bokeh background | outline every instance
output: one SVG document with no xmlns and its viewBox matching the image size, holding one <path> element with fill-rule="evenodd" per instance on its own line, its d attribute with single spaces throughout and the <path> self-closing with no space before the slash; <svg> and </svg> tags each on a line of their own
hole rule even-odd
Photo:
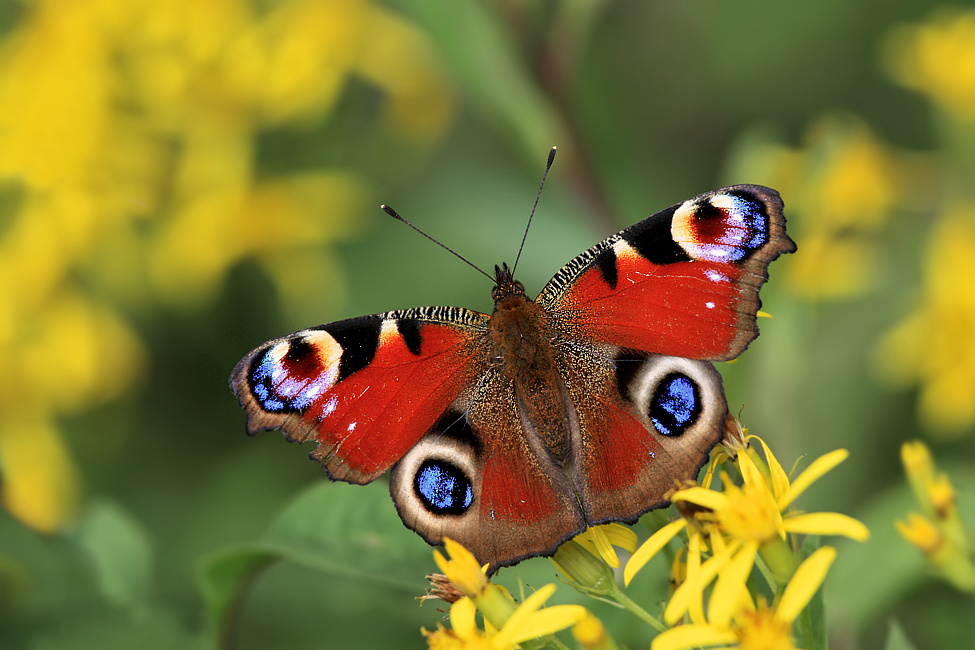
<svg viewBox="0 0 975 650">
<path fill-rule="evenodd" d="M 798 252 L 771 265 L 761 336 L 735 364 L 721 364 L 731 408 L 786 464 L 844 446 L 852 457 L 804 496 L 802 507 L 856 515 L 873 530 L 869 543 L 843 545 L 826 587 L 834 648 L 883 647 L 893 624 L 919 648 L 970 648 L 973 601 L 932 578 L 921 556 L 893 528 L 913 508 L 898 457 L 900 442 L 922 437 L 956 483 L 962 508 L 975 520 L 975 7 L 932 0 L 785 3 L 767 0 L 557 1 L 181 0 L 5 0 L 0 6 L 0 594 L 0 646 L 7 648 L 143 647 L 338 648 L 422 646 L 419 627 L 434 628 L 443 613 L 415 601 L 434 566 L 428 546 L 399 524 L 382 481 L 364 488 L 328 483 L 320 467 L 275 432 L 249 438 L 226 379 L 237 360 L 260 342 L 303 327 L 362 314 L 434 303 L 491 309 L 488 281 L 380 212 L 388 204 L 483 268 L 513 258 L 551 145 L 560 146 L 518 270 L 530 293 L 538 290 L 565 261 L 621 228 L 702 191 L 738 182 L 764 183 L 781 191 Z M 646 648 L 648 638 L 637 622 L 608 607 L 597 612 L 622 642 Z M 631 593 L 650 610 L 666 593 L 666 565 L 636 582 Z M 554 579 L 550 560 L 537 558 L 500 574 L 536 587 Z M 562 586 L 553 602 L 581 600 Z"/>
</svg>

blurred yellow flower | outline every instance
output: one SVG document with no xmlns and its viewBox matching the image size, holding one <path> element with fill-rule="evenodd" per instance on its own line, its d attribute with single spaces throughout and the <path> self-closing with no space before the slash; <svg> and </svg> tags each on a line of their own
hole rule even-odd
<svg viewBox="0 0 975 650">
<path fill-rule="evenodd" d="M 975 558 L 972 554 L 972 543 L 957 506 L 957 498 L 953 485 L 946 474 L 937 472 L 927 447 L 919 441 L 903 443 L 901 450 L 902 462 L 913 492 L 925 515 L 908 512 L 907 521 L 896 521 L 895 526 L 906 540 L 923 552 L 934 570 L 958 589 L 975 593 Z"/>
<path fill-rule="evenodd" d="M 807 128 L 802 148 L 790 148 L 770 141 L 745 144 L 739 172 L 778 189 L 785 198 L 790 229 L 803 254 L 789 259 L 785 271 L 792 291 L 810 300 L 833 300 L 854 297 L 869 289 L 877 279 L 881 264 L 873 235 L 885 226 L 902 190 L 900 162 L 888 146 L 881 142 L 866 123 L 850 115 L 830 114 L 819 118 Z"/>
<path fill-rule="evenodd" d="M 975 10 L 943 7 L 937 10 L 927 22 L 902 26 L 890 33 L 885 51 L 885 60 L 892 76 L 905 86 L 921 92 L 954 115 L 965 120 L 975 120 Z"/>
<path fill-rule="evenodd" d="M 975 273 L 975 210 L 965 204 L 947 211 L 936 223 L 927 247 L 921 304 L 882 338 L 874 351 L 873 360 L 877 376 L 894 388 L 904 388 L 916 385 L 920 387 L 919 414 L 922 422 L 931 433 L 947 437 L 956 437 L 972 430 L 975 425 L 975 295 L 970 285 Z"/>
<path fill-rule="evenodd" d="M 3 476 L 3 503 L 18 517 L 41 530 L 53 530 L 66 520 L 78 496 L 77 473 L 61 440 L 57 419 L 120 395 L 145 367 L 141 341 L 127 321 L 124 307 L 195 306 L 214 296 L 229 268 L 247 257 L 256 260 L 280 289 L 285 306 L 296 310 L 306 303 L 310 282 L 332 277 L 329 287 L 341 296 L 341 273 L 321 248 L 354 232 L 367 181 L 345 170 L 306 170 L 267 178 L 258 172 L 255 135 L 265 128 L 299 127 L 325 117 L 337 104 L 352 76 L 383 91 L 388 133 L 413 145 L 428 142 L 446 127 L 454 103 L 430 46 L 418 30 L 369 0 L 207 0 L 38 0 L 25 4 L 17 25 L 0 42 L 0 201 L 5 217 L 0 237 L 0 378 L 0 472 Z"/>
</svg>

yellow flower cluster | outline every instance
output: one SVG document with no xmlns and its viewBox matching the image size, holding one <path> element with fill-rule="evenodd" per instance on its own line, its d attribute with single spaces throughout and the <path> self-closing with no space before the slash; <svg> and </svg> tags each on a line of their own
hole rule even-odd
<svg viewBox="0 0 975 650">
<path fill-rule="evenodd" d="M 431 139 L 446 125 L 453 104 L 429 47 L 417 30 L 368 0 L 281 0 L 264 4 L 242 0 L 39 0 L 25 4 L 18 25 L 0 41 L 0 350 L 0 473 L 4 478 L 2 501 L 12 513 L 39 530 L 53 530 L 70 516 L 77 490 L 77 474 L 59 436 L 59 417 L 111 399 L 127 389 L 144 368 L 146 355 L 125 313 L 166 306 L 195 306 L 213 295 L 230 266 L 245 258 L 256 259 L 280 289 L 286 305 L 296 305 L 310 283 L 337 271 L 317 247 L 349 234 L 365 181 L 346 172 L 316 170 L 264 179 L 257 173 L 255 135 L 263 128 L 297 127 L 326 115 L 336 104 L 349 77 L 354 75 L 386 92 L 386 121 L 392 134 L 414 143 Z M 309 261 L 321 271 L 309 277 Z"/>
<path fill-rule="evenodd" d="M 906 86 L 922 92 L 934 102 L 964 121 L 975 121 L 975 10 L 945 7 L 936 12 L 930 20 L 923 23 L 902 26 L 890 35 L 885 57 L 892 76 Z"/>
<path fill-rule="evenodd" d="M 893 387 L 904 388 L 916 384 L 920 386 L 919 408 L 921 419 L 932 432 L 947 437 L 961 435 L 975 425 L 975 294 L 970 285 L 975 274 L 975 209 L 969 206 L 960 206 L 945 213 L 936 224 L 928 243 L 924 269 L 923 298 L 913 312 L 889 331 L 879 343 L 874 356 L 878 376 Z"/>
<path fill-rule="evenodd" d="M 921 441 L 906 442 L 901 449 L 902 462 L 917 502 L 921 505 L 924 514 L 910 513 L 906 522 L 900 521 L 896 522 L 897 529 L 908 541 L 921 550 L 937 573 L 960 590 L 975 593 L 975 558 L 969 535 L 959 513 L 955 491 L 946 475 L 937 473 L 928 448 Z"/>
<path fill-rule="evenodd" d="M 936 11 L 928 21 L 895 29 L 888 40 L 885 59 L 893 77 L 907 87 L 921 91 L 929 100 L 944 129 L 943 154 L 939 154 L 942 171 L 937 195 L 948 199 L 933 203 L 930 209 L 936 216 L 925 251 L 921 297 L 913 312 L 888 331 L 873 351 L 877 375 L 895 388 L 920 387 L 918 414 L 928 432 L 943 437 L 958 437 L 975 428 L 975 316 L 975 295 L 970 286 L 975 273 L 975 262 L 971 253 L 975 244 L 975 196 L 972 192 L 970 161 L 975 159 L 970 130 L 975 116 L 975 11 L 947 8 Z"/>
<path fill-rule="evenodd" d="M 637 549 L 633 535 L 617 524 L 596 527 L 560 547 L 553 558 L 568 584 L 586 595 L 613 602 L 637 616 L 658 632 L 652 645 L 655 650 L 707 647 L 793 649 L 793 625 L 822 583 L 837 553 L 830 547 L 821 547 L 799 563 L 799 552 L 791 542 L 795 534 L 843 535 L 862 542 L 870 533 L 859 521 L 838 513 L 799 513 L 791 505 L 811 484 L 846 458 L 846 450 L 837 450 L 814 461 L 805 471 L 791 481 L 765 443 L 729 423 L 722 448 L 711 463 L 733 460 L 742 477 L 740 487 L 721 471 L 723 490 L 709 489 L 716 468 L 709 467 L 705 486 L 679 489 L 671 497 L 683 517 L 662 527 Z M 583 609 L 559 606 L 536 612 L 539 602 L 551 596 L 550 586 L 540 590 L 516 609 L 526 613 L 515 617 L 515 605 L 502 589 L 490 583 L 473 557 L 455 542 L 447 541 L 450 562 L 435 552 L 437 563 L 457 589 L 467 596 L 451 606 L 451 628 L 426 633 L 430 648 L 475 648 L 512 647 L 514 637 L 526 641 L 572 626 L 577 640 L 587 648 L 616 648 L 616 644 L 605 628 Z M 630 599 L 617 584 L 612 568 L 619 565 L 612 544 L 632 552 L 622 574 L 626 586 L 647 563 L 685 529 L 689 540 L 676 559 L 673 573 L 678 579 L 661 622 Z M 752 597 L 747 584 L 756 564 L 768 579 L 774 599 L 770 606 L 762 596 Z M 750 438 L 759 441 L 765 450 L 764 459 L 746 444 Z M 483 612 L 485 631 L 474 625 L 474 610 Z"/>
<path fill-rule="evenodd" d="M 529 596 L 520 604 L 516 604 L 506 590 L 491 583 L 484 574 L 484 567 L 480 567 L 472 554 L 454 540 L 446 539 L 445 545 L 449 560 L 435 550 L 434 558 L 443 573 L 464 596 L 452 604 L 450 611 L 450 628 L 439 627 L 434 631 L 422 630 L 431 650 L 512 650 L 524 642 L 549 635 L 585 621 L 590 616 L 584 607 L 576 605 L 564 605 L 542 608 L 557 588 L 552 584 L 544 586 Z M 484 617 L 484 630 L 476 625 L 475 615 L 478 609 Z M 592 623 L 588 622 L 584 634 L 591 633 Z"/>
<path fill-rule="evenodd" d="M 778 189 L 786 199 L 791 231 L 803 254 L 785 261 L 786 280 L 792 293 L 808 300 L 837 300 L 858 296 L 875 285 L 879 268 L 876 235 L 886 224 L 902 187 L 902 164 L 894 153 L 877 137 L 866 123 L 849 115 L 830 114 L 817 119 L 806 131 L 802 146 L 794 148 L 771 142 L 754 143 L 746 147 L 741 164 L 746 175 Z"/>
</svg>

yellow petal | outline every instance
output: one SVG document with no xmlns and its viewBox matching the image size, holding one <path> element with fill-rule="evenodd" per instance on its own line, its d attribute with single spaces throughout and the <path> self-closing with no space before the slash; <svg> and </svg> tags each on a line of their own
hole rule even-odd
<svg viewBox="0 0 975 650">
<path fill-rule="evenodd" d="M 587 617 L 588 613 L 585 607 L 578 605 L 560 605 L 547 608 L 533 613 L 529 616 L 518 621 L 516 626 L 509 621 L 499 633 L 495 639 L 496 644 L 503 647 L 520 643 L 527 640 L 546 636 L 575 625 Z"/>
<path fill-rule="evenodd" d="M 449 615 L 451 627 L 458 635 L 464 638 L 470 638 L 478 633 L 475 620 L 476 608 L 472 600 L 468 597 L 464 597 L 452 604 L 450 608 Z"/>
<path fill-rule="evenodd" d="M 633 554 L 624 569 L 624 584 L 628 586 L 632 579 L 643 566 L 675 537 L 686 525 L 686 521 L 682 518 L 666 525 L 656 532 L 645 542 Z"/>
<path fill-rule="evenodd" d="M 777 497 L 787 492 L 789 485 L 789 480 L 781 465 L 778 461 L 765 442 L 757 436 L 751 437 L 757 439 L 761 444 L 764 450 L 764 454 L 769 468 L 772 485 L 773 494 Z"/>
<path fill-rule="evenodd" d="M 708 625 L 696 625 L 692 624 L 677 626 L 662 633 L 652 640 L 651 650 L 681 650 L 689 648 L 694 648 L 718 646 L 727 646 L 734 643 L 737 639 L 736 635 L 730 630 Z"/>
<path fill-rule="evenodd" d="M 725 507 L 728 502 L 728 498 L 725 494 L 699 487 L 692 487 L 680 491 L 674 494 L 672 500 L 675 501 L 685 501 L 699 505 L 712 510 L 719 510 Z M 745 455 L 739 454 L 740 457 Z"/>
<path fill-rule="evenodd" d="M 836 551 L 831 547 L 825 546 L 818 549 L 805 560 L 798 568 L 786 587 L 776 610 L 776 619 L 791 624 L 810 601 L 823 582 L 827 572 L 836 556 Z"/>
<path fill-rule="evenodd" d="M 869 531 L 864 524 L 853 518 L 839 513 L 809 513 L 785 518 L 783 522 L 783 528 L 788 532 L 807 534 L 830 535 L 842 535 L 858 541 L 866 541 L 869 537 Z"/>
<path fill-rule="evenodd" d="M 42 415 L 20 413 L 20 417 L 7 417 L 0 425 L 0 473 L 3 477 L 2 503 L 12 514 L 29 526 L 43 532 L 53 532 L 73 516 L 78 500 L 79 482 L 73 462 L 54 423 Z"/>
<path fill-rule="evenodd" d="M 619 559 L 610 542 L 602 526 L 598 526 L 588 529 L 586 532 L 598 555 L 610 566 L 614 568 L 619 568 Z"/>
<path fill-rule="evenodd" d="M 790 504 L 815 481 L 846 459 L 850 453 L 844 449 L 837 449 L 818 458 L 796 478 L 787 491 L 777 499 L 780 510 L 785 508 Z"/>
<path fill-rule="evenodd" d="M 757 543 L 751 542 L 743 547 L 720 573 L 709 601 L 708 614 L 711 623 L 722 627 L 727 626 L 733 616 L 738 610 L 743 597 L 748 597 L 747 580 L 753 567 L 758 547 Z"/>
<path fill-rule="evenodd" d="M 695 600 L 700 601 L 704 590 L 731 559 L 730 553 L 717 556 L 713 556 L 701 565 L 700 569 L 692 574 L 689 569 L 687 580 L 677 589 L 669 602 L 664 614 L 665 622 L 671 625 L 677 622 L 692 605 Z"/>
<path fill-rule="evenodd" d="M 631 528 L 618 524 L 614 524 L 603 525 L 598 527 L 606 536 L 612 545 L 626 550 L 631 553 L 635 551 L 637 544 L 637 535 Z"/>
</svg>

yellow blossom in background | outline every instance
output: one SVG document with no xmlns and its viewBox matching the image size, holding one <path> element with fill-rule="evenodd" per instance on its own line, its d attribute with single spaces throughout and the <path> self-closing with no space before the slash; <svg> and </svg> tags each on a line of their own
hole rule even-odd
<svg viewBox="0 0 975 650">
<path fill-rule="evenodd" d="M 916 499 L 925 514 L 908 513 L 907 521 L 895 521 L 896 528 L 907 541 L 922 551 L 935 571 L 958 589 L 975 594 L 975 557 L 972 553 L 973 547 L 969 539 L 969 534 L 959 512 L 956 493 L 947 475 L 937 472 L 928 448 L 919 441 L 903 443 L 901 450 L 902 463 Z"/>
<path fill-rule="evenodd" d="M 927 22 L 903 26 L 890 34 L 885 53 L 885 60 L 892 76 L 905 86 L 923 93 L 938 105 L 958 117 L 967 121 L 975 120 L 975 10 L 945 7 L 938 9 Z"/>
<path fill-rule="evenodd" d="M 875 236 L 886 225 L 903 189 L 901 165 L 896 155 L 877 137 L 866 123 L 850 115 L 831 114 L 820 117 L 807 128 L 802 146 L 793 148 L 769 141 L 747 143 L 736 172 L 778 189 L 785 198 L 790 230 L 802 253 L 785 261 L 786 281 L 793 293 L 810 300 L 835 300 L 852 298 L 870 289 L 878 280 L 881 262 Z"/>
<path fill-rule="evenodd" d="M 919 386 L 919 416 L 928 430 L 943 437 L 956 437 L 972 430 L 975 425 L 975 295 L 971 285 L 975 272 L 975 210 L 963 205 L 947 211 L 936 223 L 927 246 L 921 303 L 912 313 L 886 333 L 874 351 L 874 364 L 878 378 L 896 388 Z"/>
<path fill-rule="evenodd" d="M 290 309 L 300 309 L 310 283 L 328 276 L 340 299 L 342 282 L 338 266 L 321 247 L 354 233 L 367 180 L 342 169 L 309 169 L 269 177 L 258 173 L 255 137 L 265 128 L 302 128 L 327 116 L 342 96 L 348 79 L 355 76 L 385 93 L 383 128 L 407 143 L 420 144 L 438 136 L 449 120 L 453 102 L 429 44 L 418 30 L 369 0 L 283 0 L 259 3 L 246 0 L 39 0 L 25 4 L 17 24 L 0 40 L 0 204 L 5 216 L 0 238 L 0 469 L 4 506 L 39 530 L 52 531 L 68 519 L 78 496 L 78 474 L 62 441 L 57 419 L 120 396 L 145 369 L 143 346 L 125 311 L 196 306 L 213 297 L 228 270 L 243 259 L 253 259 L 265 269 Z"/>
</svg>

